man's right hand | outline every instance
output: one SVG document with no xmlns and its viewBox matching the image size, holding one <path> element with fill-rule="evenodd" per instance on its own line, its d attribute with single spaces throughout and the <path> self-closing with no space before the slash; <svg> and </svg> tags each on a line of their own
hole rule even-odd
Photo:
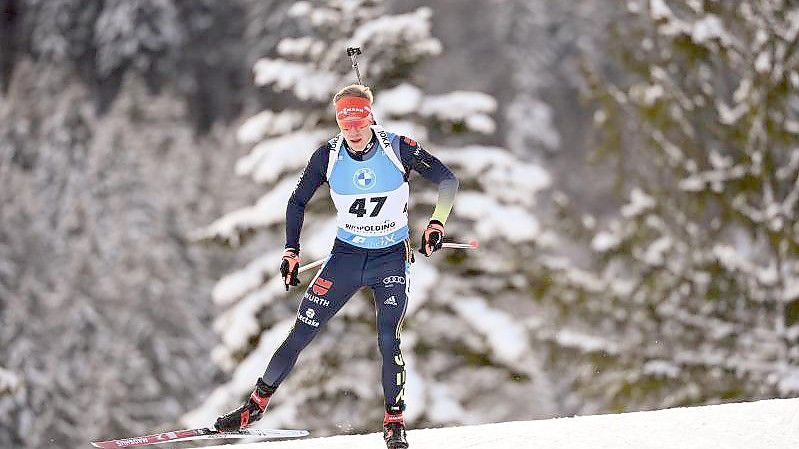
<svg viewBox="0 0 799 449">
<path fill-rule="evenodd" d="M 297 286 L 300 282 L 298 276 L 300 262 L 300 258 L 298 252 L 291 248 L 287 248 L 283 253 L 280 270 L 286 290 L 287 292 L 290 286 Z"/>
</svg>

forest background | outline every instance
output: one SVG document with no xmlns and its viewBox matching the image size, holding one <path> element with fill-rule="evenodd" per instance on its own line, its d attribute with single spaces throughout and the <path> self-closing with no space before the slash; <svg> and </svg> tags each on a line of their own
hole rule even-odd
<svg viewBox="0 0 799 449">
<path fill-rule="evenodd" d="M 413 427 L 504 421 L 794 396 L 799 392 L 799 149 L 799 7 L 790 1 L 651 0 L 559 2 L 539 0 L 417 1 L 336 0 L 305 2 L 255 0 L 1 0 L 0 5 L 0 448 L 85 447 L 86 441 L 203 423 L 242 401 L 293 320 L 301 290 L 284 293 L 276 273 L 282 246 L 284 203 L 311 151 L 336 133 L 328 98 L 339 88 L 355 80 L 344 48 L 361 44 L 363 80 L 375 89 L 377 111 L 388 129 L 411 136 L 454 169 L 462 184 L 447 230 L 453 240 L 480 239 L 480 251 L 445 251 L 413 265 L 411 303 L 403 339 L 408 365 L 408 419 Z M 309 428 L 315 435 L 377 431 L 382 413 L 371 297 L 362 291 L 311 346 L 277 396 L 263 425 Z M 327 193 L 320 191 L 310 208 L 303 239 L 305 261 L 324 256 L 332 235 Z M 415 240 L 436 201 L 432 186 L 415 177 L 412 219 Z"/>
</svg>

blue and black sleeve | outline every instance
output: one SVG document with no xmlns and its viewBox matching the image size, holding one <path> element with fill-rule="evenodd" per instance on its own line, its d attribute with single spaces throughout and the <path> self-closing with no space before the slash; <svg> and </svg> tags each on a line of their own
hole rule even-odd
<svg viewBox="0 0 799 449">
<path fill-rule="evenodd" d="M 429 181 L 439 185 L 438 199 L 430 220 L 438 221 L 444 225 L 451 211 L 458 188 L 460 182 L 451 170 L 437 158 L 426 151 L 415 141 L 407 137 L 401 137 L 400 142 L 400 157 L 407 174 L 412 169 L 416 171 Z"/>
<path fill-rule="evenodd" d="M 299 251 L 300 247 L 299 240 L 304 218 L 305 207 L 321 184 L 326 181 L 327 166 L 330 152 L 329 145 L 325 144 L 316 150 L 312 155 L 288 201 L 286 212 L 286 248 L 291 248 Z"/>
</svg>

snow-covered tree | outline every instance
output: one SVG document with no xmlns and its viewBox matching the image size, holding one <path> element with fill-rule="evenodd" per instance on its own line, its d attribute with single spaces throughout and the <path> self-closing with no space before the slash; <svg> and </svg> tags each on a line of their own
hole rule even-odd
<svg viewBox="0 0 799 449">
<path fill-rule="evenodd" d="M 185 418 L 186 424 L 206 424 L 244 399 L 294 322 L 300 289 L 286 295 L 277 269 L 283 248 L 285 206 L 298 177 L 314 149 L 338 132 L 330 100 L 338 89 L 356 80 L 344 51 L 347 46 L 360 45 L 365 53 L 358 59 L 362 77 L 374 90 L 377 119 L 389 130 L 412 137 L 451 167 L 461 180 L 461 189 L 446 229 L 453 240 L 479 239 L 482 249 L 476 252 L 444 252 L 412 265 L 410 302 L 402 341 L 408 369 L 406 417 L 415 424 L 481 422 L 550 413 L 553 403 L 521 315 L 530 302 L 525 278 L 514 275 L 546 235 L 533 212 L 538 192 L 549 187 L 549 176 L 543 168 L 522 161 L 503 148 L 476 146 L 454 148 L 426 141 L 433 130 L 445 136 L 468 132 L 493 133 L 496 100 L 479 92 L 456 91 L 440 95 L 427 94 L 413 77 L 413 68 L 424 59 L 439 54 L 442 46 L 431 34 L 431 12 L 427 7 L 401 14 L 385 15 L 383 2 L 330 0 L 326 2 L 297 2 L 290 10 L 302 35 L 283 38 L 269 56 L 258 61 L 253 68 L 256 83 L 278 94 L 265 110 L 253 116 L 239 128 L 238 141 L 253 148 L 237 162 L 236 175 L 252 177 L 266 192 L 253 206 L 231 212 L 193 235 L 196 240 L 221 242 L 237 248 L 257 233 L 264 255 L 220 280 L 212 296 L 222 310 L 214 325 L 222 340 L 212 358 L 229 373 L 230 380 L 213 392 L 202 406 Z M 313 428 L 315 432 L 370 431 L 380 422 L 383 411 L 372 299 L 358 294 L 303 353 L 295 370 L 282 386 L 259 425 Z M 335 225 L 327 189 L 323 187 L 306 209 L 302 255 L 305 262 L 326 256 L 333 242 Z M 427 223 L 437 192 L 419 178 L 411 178 L 413 198 L 410 214 L 412 229 L 420 229 Z"/>
<path fill-rule="evenodd" d="M 19 387 L 21 382 L 18 376 L 11 372 L 0 367 L 0 396 L 11 393 Z"/>
<path fill-rule="evenodd" d="M 186 106 L 183 95 L 203 80 L 183 71 L 172 80 L 157 79 L 175 68 L 189 35 L 218 35 L 220 9 L 204 8 L 221 2 L 203 1 L 80 2 L 31 0 L 14 2 L 16 14 L 2 19 L 15 22 L 17 50 L 0 103 L 0 369 L 0 447 L 78 447 L 90 439 L 174 428 L 177 417 L 196 401 L 196 391 L 211 382 L 218 369 L 207 362 L 206 346 L 214 335 L 207 327 L 209 279 L 219 276 L 212 263 L 229 257 L 191 247 L 184 236 L 190 228 L 219 214 L 219 197 L 231 195 L 213 186 L 232 167 L 234 155 L 210 128 L 206 137 L 196 137 L 192 115 L 202 108 Z M 210 57 L 231 42 L 222 38 L 214 50 L 202 50 Z"/>
<path fill-rule="evenodd" d="M 204 361 L 204 345 L 212 337 L 202 321 L 207 315 L 201 301 L 207 260 L 188 247 L 184 237 L 192 211 L 183 203 L 187 198 L 196 197 L 196 209 L 207 209 L 208 194 L 201 193 L 205 162 L 187 119 L 180 128 L 174 125 L 185 115 L 180 102 L 168 96 L 158 99 L 148 96 L 142 82 L 129 82 L 113 107 L 102 118 L 93 114 L 88 91 L 59 71 L 36 77 L 31 64 L 23 63 L 0 113 L 3 118 L 0 171 L 2 209 L 0 231 L 0 291 L 0 358 L 13 377 L 4 376 L 6 387 L 0 402 L 4 425 L 0 429 L 0 445 L 7 447 L 44 447 L 53 443 L 67 447 L 95 437 L 147 431 L 157 424 L 172 423 L 192 400 L 195 387 L 209 382 L 216 371 Z"/>
<path fill-rule="evenodd" d="M 571 264 L 552 265 L 549 274 L 566 312 L 561 315 L 564 330 L 550 339 L 557 348 L 574 348 L 559 352 L 562 365 L 571 364 L 576 391 L 600 401 L 595 406 L 607 409 L 632 409 L 735 399 L 796 395 L 799 386 L 799 256 L 799 95 L 799 58 L 796 51 L 799 34 L 799 9 L 790 1 L 756 1 L 752 2 L 629 0 L 625 17 L 614 26 L 620 71 L 610 75 L 589 69 L 587 78 L 598 106 L 594 116 L 603 156 L 618 162 L 626 198 L 617 215 L 599 221 L 587 216 L 582 221 L 598 265 L 579 271 Z"/>
</svg>

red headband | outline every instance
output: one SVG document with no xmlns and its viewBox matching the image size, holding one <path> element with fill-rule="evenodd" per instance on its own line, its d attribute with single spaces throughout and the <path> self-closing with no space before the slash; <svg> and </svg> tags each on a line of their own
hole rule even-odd
<svg viewBox="0 0 799 449">
<path fill-rule="evenodd" d="M 335 103 L 336 115 L 336 119 L 339 124 L 341 124 L 345 122 L 362 121 L 369 119 L 372 113 L 370 100 L 368 98 L 348 96 L 340 99 Z"/>
</svg>

